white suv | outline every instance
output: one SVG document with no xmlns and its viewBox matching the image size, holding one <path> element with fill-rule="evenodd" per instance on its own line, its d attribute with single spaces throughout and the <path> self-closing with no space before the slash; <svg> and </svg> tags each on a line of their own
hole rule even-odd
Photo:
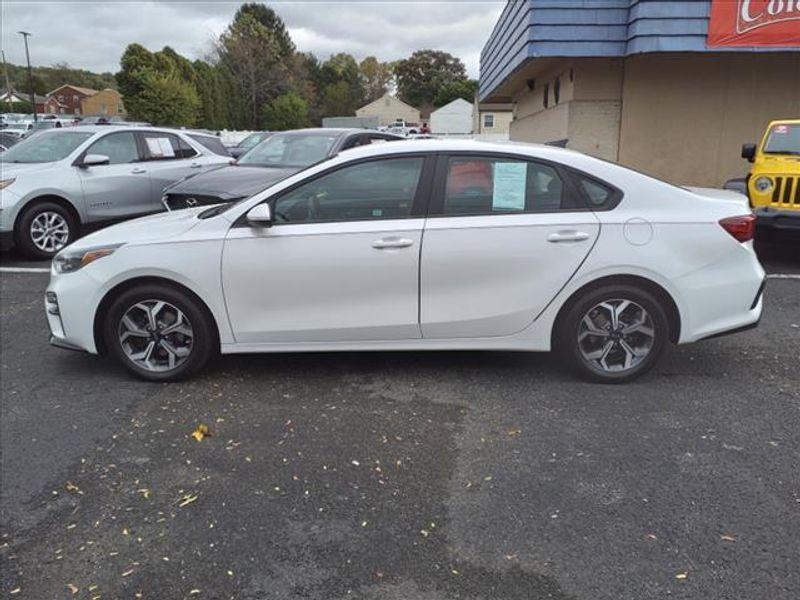
<svg viewBox="0 0 800 600">
<path fill-rule="evenodd" d="M 162 211 L 161 196 L 165 187 L 190 174 L 228 163 L 231 159 L 217 137 L 199 132 L 165 129 L 116 126 L 88 126 L 43 131 L 17 144 L 0 155 L 0 241 L 4 250 L 14 245 L 29 258 L 48 259 L 77 238 L 80 230 L 86 226 Z"/>
</svg>

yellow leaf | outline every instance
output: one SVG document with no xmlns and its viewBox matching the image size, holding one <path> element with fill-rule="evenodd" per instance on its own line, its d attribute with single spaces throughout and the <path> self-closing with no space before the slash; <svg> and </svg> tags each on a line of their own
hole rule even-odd
<svg viewBox="0 0 800 600">
<path fill-rule="evenodd" d="M 201 423 L 191 434 L 198 442 L 202 441 L 204 437 L 210 437 L 211 435 L 209 430 L 207 426 Z"/>
<path fill-rule="evenodd" d="M 68 582 L 67 587 L 72 595 L 75 595 L 79 590 L 79 588 L 73 584 Z"/>
</svg>

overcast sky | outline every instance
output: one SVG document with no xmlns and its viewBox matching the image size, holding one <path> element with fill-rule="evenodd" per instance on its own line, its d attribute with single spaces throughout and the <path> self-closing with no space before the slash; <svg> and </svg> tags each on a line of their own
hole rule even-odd
<svg viewBox="0 0 800 600">
<path fill-rule="evenodd" d="M 1 39 L 7 62 L 25 64 L 23 39 L 16 32 L 20 30 L 30 31 L 31 64 L 45 66 L 66 61 L 70 66 L 97 71 L 117 72 L 121 54 L 128 43 L 137 42 L 154 51 L 168 45 L 189 58 L 201 58 L 207 55 L 213 39 L 227 26 L 240 2 L 154 1 L 138 1 L 69 2 L 0 0 Z M 311 52 L 324 60 L 332 53 L 349 52 L 359 59 L 372 54 L 383 60 L 402 59 L 415 50 L 428 48 L 445 50 L 460 58 L 465 64 L 470 76 L 477 78 L 480 52 L 505 4 L 505 0 L 464 2 L 452 1 L 437 2 L 307 2 L 273 1 L 267 3 L 282 17 L 298 50 Z"/>
</svg>

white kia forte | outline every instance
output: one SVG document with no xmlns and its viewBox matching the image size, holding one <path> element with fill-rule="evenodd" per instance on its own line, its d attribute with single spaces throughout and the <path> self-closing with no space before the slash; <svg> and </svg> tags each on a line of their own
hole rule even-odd
<svg viewBox="0 0 800 600">
<path fill-rule="evenodd" d="M 54 345 L 114 356 L 135 375 L 159 382 L 195 374 L 216 353 L 326 351 L 482 349 L 528 351 L 557 350 L 564 362 L 587 379 L 603 382 L 625 382 L 652 368 L 668 343 L 687 343 L 756 326 L 761 315 L 764 273 L 752 248 L 754 222 L 745 197 L 733 192 L 681 188 L 576 152 L 550 147 L 427 140 L 358 148 L 311 167 L 239 202 L 146 217 L 102 230 L 73 243 L 55 256 L 45 304 Z"/>
</svg>

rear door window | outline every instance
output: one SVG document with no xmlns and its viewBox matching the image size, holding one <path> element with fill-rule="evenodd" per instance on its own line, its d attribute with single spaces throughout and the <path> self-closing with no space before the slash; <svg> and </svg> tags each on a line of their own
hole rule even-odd
<svg viewBox="0 0 800 600">
<path fill-rule="evenodd" d="M 189 137 L 213 153 L 217 155 L 226 157 L 231 156 L 219 138 L 210 136 L 194 135 L 189 134 Z"/>
<path fill-rule="evenodd" d="M 446 215 L 482 215 L 539 212 L 550 212 L 573 207 L 568 187 L 554 167 L 539 162 L 501 157 L 452 157 L 448 157 L 442 212 Z"/>
<path fill-rule="evenodd" d="M 199 154 L 190 145 L 178 136 L 173 134 L 158 132 L 143 132 L 141 134 L 144 144 L 144 148 L 146 160 L 150 161 L 163 160 L 174 160 L 190 158 Z"/>
</svg>

